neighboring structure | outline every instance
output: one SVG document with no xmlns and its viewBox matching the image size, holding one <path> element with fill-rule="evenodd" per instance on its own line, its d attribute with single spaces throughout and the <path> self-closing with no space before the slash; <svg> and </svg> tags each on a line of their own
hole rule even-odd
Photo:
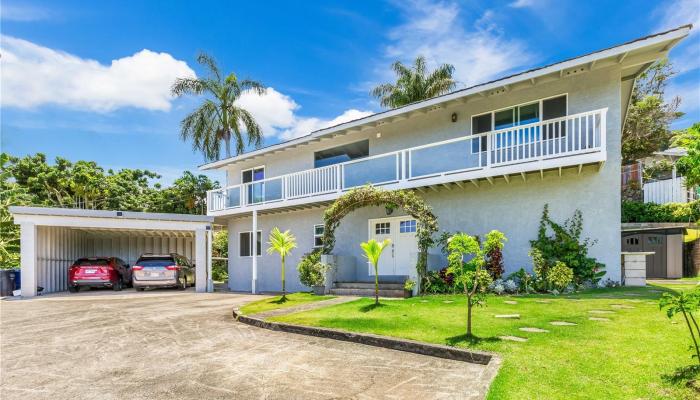
<svg viewBox="0 0 700 400">
<path fill-rule="evenodd" d="M 676 161 L 687 154 L 687 150 L 680 148 L 671 148 L 660 152 L 655 152 L 653 157 L 650 157 L 643 161 L 642 165 L 649 165 L 653 163 L 666 162 L 671 165 L 671 172 L 666 176 L 662 176 L 657 179 L 650 179 L 645 181 L 642 186 L 644 202 L 662 204 L 674 202 L 687 203 L 697 199 L 698 187 L 686 187 L 683 177 L 678 175 L 676 169 Z"/>
<path fill-rule="evenodd" d="M 626 252 L 654 252 L 646 258 L 646 278 L 683 278 L 684 264 L 684 239 L 688 229 L 693 229 L 694 225 L 678 223 L 624 223 L 622 227 L 622 250 Z"/>
<path fill-rule="evenodd" d="M 280 289 L 279 260 L 263 251 L 271 228 L 291 229 L 300 245 L 288 262 L 293 266 L 303 254 L 321 245 L 324 208 L 347 190 L 369 183 L 386 189 L 415 189 L 433 207 L 442 231 L 463 231 L 481 236 L 494 228 L 504 232 L 509 240 L 503 252 L 507 273 L 530 265 L 528 240 L 535 239 L 543 206 L 548 202 L 553 219 L 563 221 L 578 209 L 583 212 L 585 236 L 598 240 L 589 253 L 607 266 L 607 278 L 620 281 L 620 152 L 621 132 L 635 78 L 690 33 L 690 25 L 617 46 L 321 130 L 309 135 L 201 166 L 202 170 L 220 169 L 227 172 L 227 187 L 208 193 L 208 212 L 218 223 L 227 225 L 229 234 L 229 285 L 232 290 L 271 291 Z M 415 275 L 416 221 L 400 211 L 376 207 L 359 210 L 345 218 L 336 232 L 335 255 L 344 260 L 338 275 L 349 281 L 374 281 L 373 275 L 361 254 L 359 243 L 370 238 L 391 238 L 394 244 L 381 256 L 380 280 L 398 282 Z M 299 283 L 295 268 L 287 268 L 287 287 L 292 290 L 307 289 Z M 441 268 L 446 264 L 438 249 L 430 249 L 429 268 Z"/>
<path fill-rule="evenodd" d="M 211 276 L 211 225 L 214 218 L 210 216 L 157 213 L 11 206 L 9 210 L 20 229 L 21 267 L 21 293 L 24 298 L 37 295 L 37 287 L 43 287 L 42 293 L 47 293 L 67 290 L 68 267 L 78 258 L 96 256 L 119 257 L 132 266 L 142 253 L 177 253 L 187 257 L 196 265 L 196 288 L 197 292 L 212 291 Z"/>
</svg>

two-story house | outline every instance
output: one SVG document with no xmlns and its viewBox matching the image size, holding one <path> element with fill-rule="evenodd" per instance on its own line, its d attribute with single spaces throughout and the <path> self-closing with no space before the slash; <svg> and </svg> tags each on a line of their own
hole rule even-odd
<svg viewBox="0 0 700 400">
<path fill-rule="evenodd" d="M 535 239 L 543 207 L 548 202 L 553 219 L 563 221 L 577 210 L 582 210 L 585 236 L 597 241 L 589 253 L 606 265 L 607 278 L 620 281 L 620 194 L 621 134 L 635 78 L 653 63 L 667 55 L 671 48 L 690 33 L 689 25 L 619 45 L 331 127 L 301 137 L 200 166 L 202 170 L 226 170 L 227 178 L 225 188 L 208 193 L 208 214 L 229 228 L 229 287 L 241 291 L 276 291 L 281 289 L 279 258 L 265 253 L 267 238 L 272 227 L 291 230 L 299 243 L 287 265 L 294 266 L 303 254 L 321 245 L 324 209 L 347 190 L 369 183 L 388 190 L 405 189 L 418 191 L 437 215 L 440 231 L 462 231 L 480 236 L 496 228 L 509 237 L 503 253 L 507 274 L 522 267 L 531 268 L 529 240 Z M 360 242 L 373 238 L 392 238 L 392 247 L 381 256 L 380 280 L 399 282 L 415 275 L 416 221 L 398 209 L 391 213 L 383 207 L 363 208 L 345 217 L 337 231 L 334 253 L 345 260 L 336 276 L 348 281 L 374 281 L 373 273 L 361 254 Z M 292 290 L 308 290 L 299 281 L 294 267 L 286 269 L 287 287 Z M 429 269 L 446 266 L 437 248 L 430 250 Z"/>
</svg>

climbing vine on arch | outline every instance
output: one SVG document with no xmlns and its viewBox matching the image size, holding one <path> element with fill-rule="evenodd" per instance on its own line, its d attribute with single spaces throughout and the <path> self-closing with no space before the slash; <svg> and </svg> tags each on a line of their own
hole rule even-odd
<svg viewBox="0 0 700 400">
<path fill-rule="evenodd" d="M 391 208 L 400 208 L 417 220 L 417 227 L 416 234 L 418 242 L 419 252 L 416 268 L 420 280 L 425 275 L 427 268 L 427 251 L 433 244 L 432 235 L 439 230 L 436 216 L 432 213 L 432 208 L 419 196 L 412 191 L 403 190 L 389 191 L 384 190 L 368 185 L 351 190 L 337 199 L 324 213 L 324 219 L 325 229 L 323 239 L 323 254 L 330 254 L 335 246 L 335 231 L 344 217 L 353 211 L 367 206 L 383 206 Z"/>
</svg>

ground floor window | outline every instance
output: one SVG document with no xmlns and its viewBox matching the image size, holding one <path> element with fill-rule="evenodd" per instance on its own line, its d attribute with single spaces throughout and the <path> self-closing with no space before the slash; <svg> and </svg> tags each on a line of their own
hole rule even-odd
<svg viewBox="0 0 700 400">
<path fill-rule="evenodd" d="M 319 248 L 323 246 L 323 241 L 322 241 L 325 231 L 325 226 L 322 224 L 318 224 L 314 225 L 314 248 Z"/>
<path fill-rule="evenodd" d="M 249 232 L 239 232 L 239 255 L 242 257 L 249 257 L 252 255 L 253 251 L 252 232 L 248 231 Z M 261 254 L 262 240 L 262 232 L 258 230 L 257 235 L 257 250 L 256 252 L 259 257 Z"/>
</svg>

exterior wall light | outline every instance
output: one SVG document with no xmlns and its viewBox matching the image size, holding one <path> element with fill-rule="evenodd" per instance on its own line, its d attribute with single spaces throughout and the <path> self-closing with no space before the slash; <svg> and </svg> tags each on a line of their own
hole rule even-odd
<svg viewBox="0 0 700 400">
<path fill-rule="evenodd" d="M 458 118 L 458 116 L 456 112 L 453 112 L 451 116 L 451 120 L 453 123 L 457 122 Z"/>
</svg>

